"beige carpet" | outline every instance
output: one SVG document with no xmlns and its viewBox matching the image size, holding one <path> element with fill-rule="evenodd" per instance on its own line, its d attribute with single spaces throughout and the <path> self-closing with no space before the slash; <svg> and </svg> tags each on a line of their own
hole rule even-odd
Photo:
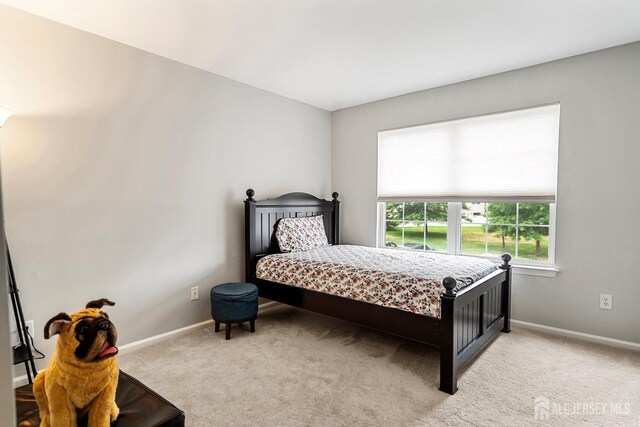
<svg viewBox="0 0 640 427">
<path fill-rule="evenodd" d="M 199 330 L 120 355 L 121 368 L 151 387 L 185 411 L 188 426 L 328 426 L 529 425 L 640 425 L 640 353 L 628 351 L 546 335 L 515 327 L 510 334 L 503 334 L 478 358 L 459 373 L 458 394 L 450 396 L 438 391 L 439 354 L 428 347 L 382 334 L 322 316 L 281 306 L 264 312 L 258 320 L 256 334 L 234 327 L 231 340 L 225 341 L 223 332 L 215 334 L 212 327 Z M 541 417 L 548 408 L 546 420 L 536 420 L 534 402 L 537 397 Z"/>
</svg>

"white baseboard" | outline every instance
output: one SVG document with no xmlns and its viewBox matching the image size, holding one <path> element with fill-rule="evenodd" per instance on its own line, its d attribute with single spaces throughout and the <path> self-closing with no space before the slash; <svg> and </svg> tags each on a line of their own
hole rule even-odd
<svg viewBox="0 0 640 427">
<path fill-rule="evenodd" d="M 13 378 L 13 385 L 14 389 L 25 385 L 28 384 L 28 379 L 26 374 L 21 376 Z"/>
<path fill-rule="evenodd" d="M 282 304 L 276 301 L 270 301 L 259 305 L 259 312 L 260 312 L 282 305 Z"/>
<path fill-rule="evenodd" d="M 198 323 L 177 329 L 153 336 L 129 343 L 118 347 L 118 354 L 125 354 L 131 351 L 132 349 L 146 346 L 157 341 L 163 340 L 169 337 L 182 335 L 192 331 L 204 328 L 213 323 L 213 320 L 208 320 L 203 322 Z"/>
<path fill-rule="evenodd" d="M 554 335 L 565 336 L 585 341 L 597 343 L 631 350 L 640 351 L 640 343 L 626 341 L 584 333 L 533 323 L 512 319 L 512 324 L 525 328 L 548 333 Z M 196 324 L 170 331 L 140 340 L 129 343 L 119 347 L 119 354 L 125 354 L 133 349 L 142 347 L 170 337 L 181 335 L 199 329 L 204 328 L 213 323 L 212 319 Z M 27 384 L 28 380 L 26 375 L 13 378 L 13 386 L 16 388 Z M 282 304 L 274 301 L 270 301 L 259 306 L 259 312 L 274 308 Z"/>
<path fill-rule="evenodd" d="M 202 322 L 167 332 L 129 343 L 118 347 L 119 354 L 126 354 L 134 349 L 141 348 L 145 346 L 167 338 L 184 334 L 196 330 L 204 328 L 213 323 L 213 320 L 208 320 Z M 26 374 L 13 379 L 13 387 L 16 388 L 28 384 L 28 379 Z M 259 305 L 258 310 L 261 312 L 279 306 L 280 303 L 273 301 L 272 301 Z"/>
<path fill-rule="evenodd" d="M 631 342 L 595 335 L 584 333 L 538 324 L 512 319 L 511 323 L 525 328 L 548 333 L 550 334 L 569 337 L 585 341 L 592 342 L 625 349 L 640 351 L 640 343 Z"/>
<path fill-rule="evenodd" d="M 181 335 L 192 331 L 204 328 L 212 324 L 214 320 L 209 320 L 181 328 L 133 342 L 118 347 L 119 351 L 119 354 L 125 354 L 135 348 L 139 348 L 155 342 L 169 337 Z M 279 303 L 273 301 L 258 305 L 258 311 L 261 312 L 279 305 Z"/>
</svg>

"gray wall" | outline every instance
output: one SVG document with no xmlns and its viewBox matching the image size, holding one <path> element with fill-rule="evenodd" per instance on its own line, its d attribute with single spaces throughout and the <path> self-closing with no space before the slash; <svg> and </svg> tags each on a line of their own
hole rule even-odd
<svg viewBox="0 0 640 427">
<path fill-rule="evenodd" d="M 638 103 L 640 99 L 640 42 L 593 53 L 341 110 L 332 113 L 332 185 L 343 201 L 341 230 L 343 242 L 372 245 L 376 243 L 376 158 L 377 134 L 380 130 L 561 101 L 556 250 L 556 262 L 561 271 L 554 279 L 519 275 L 514 278 L 513 317 L 520 320 L 640 343 L 640 289 L 637 268 L 640 256 L 637 220 L 640 209 L 640 200 L 638 196 L 640 145 L 638 141 L 640 126 Z M 599 293 L 613 294 L 613 311 L 599 310 Z"/>
<path fill-rule="evenodd" d="M 80 310 L 88 300 L 108 296 L 118 304 L 109 311 L 119 329 L 119 343 L 123 344 L 210 319 L 208 293 L 213 284 L 243 278 L 243 202 L 245 189 L 253 187 L 259 199 L 291 191 L 304 191 L 330 198 L 330 113 L 255 88 L 0 5 L 0 102 L 14 107 L 19 111 L 2 130 L 2 166 L 7 233 L 27 319 L 34 319 L 37 333 L 36 345 L 50 357 L 54 340 L 44 341 L 41 331 L 46 321 L 58 312 Z M 200 285 L 200 300 L 191 303 L 189 289 Z"/>
</svg>

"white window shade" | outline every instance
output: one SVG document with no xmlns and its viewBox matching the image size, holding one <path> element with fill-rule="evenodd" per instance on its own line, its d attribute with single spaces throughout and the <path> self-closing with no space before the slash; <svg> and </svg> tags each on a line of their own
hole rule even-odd
<svg viewBox="0 0 640 427">
<path fill-rule="evenodd" d="M 414 200 L 425 201 L 533 201 L 554 203 L 556 196 L 558 140 L 560 104 L 539 107 L 380 132 L 378 136 L 378 201 Z"/>
</svg>

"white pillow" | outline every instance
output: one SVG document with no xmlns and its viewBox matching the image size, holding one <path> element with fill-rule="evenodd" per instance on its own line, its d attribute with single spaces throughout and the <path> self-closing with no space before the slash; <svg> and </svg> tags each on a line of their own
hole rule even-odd
<svg viewBox="0 0 640 427">
<path fill-rule="evenodd" d="M 279 221 L 275 233 L 281 252 L 298 252 L 318 247 L 329 246 L 328 240 L 326 234 L 322 215 L 317 216 L 294 218 L 284 218 Z"/>
</svg>

